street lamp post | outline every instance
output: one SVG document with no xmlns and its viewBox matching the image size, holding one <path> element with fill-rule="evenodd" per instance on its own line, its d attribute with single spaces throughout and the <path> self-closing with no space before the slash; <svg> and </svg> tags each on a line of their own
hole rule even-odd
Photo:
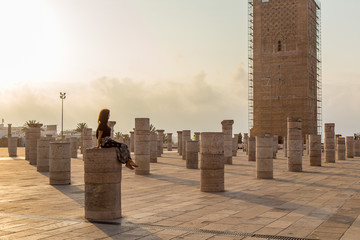
<svg viewBox="0 0 360 240">
<path fill-rule="evenodd" d="M 66 97 L 66 93 L 64 92 L 65 93 L 60 92 L 60 98 L 62 101 L 62 113 L 61 128 L 61 137 L 62 141 L 64 139 L 63 132 L 63 101 Z"/>
</svg>

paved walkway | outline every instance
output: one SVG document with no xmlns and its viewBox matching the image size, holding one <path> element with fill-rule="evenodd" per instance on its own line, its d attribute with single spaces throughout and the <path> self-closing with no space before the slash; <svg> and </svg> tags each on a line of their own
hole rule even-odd
<svg viewBox="0 0 360 240">
<path fill-rule="evenodd" d="M 123 168 L 122 197 L 122 206 L 123 218 L 117 221 L 90 223 L 84 219 L 84 195 L 83 162 L 81 158 L 72 160 L 72 184 L 64 186 L 49 186 L 48 174 L 36 172 L 36 167 L 30 165 L 23 157 L 11 158 L 4 157 L 5 148 L 0 150 L 0 239 L 168 239 L 206 239 L 219 240 L 244 239 L 249 240 L 262 239 L 339 239 L 343 240 L 360 239 L 360 157 L 332 164 L 324 162 L 322 167 L 308 167 L 308 157 L 303 158 L 304 172 L 298 173 L 286 172 L 286 159 L 280 151 L 278 159 L 274 160 L 274 180 L 256 180 L 255 175 L 255 163 L 247 161 L 246 155 L 241 151 L 233 159 L 233 165 L 225 165 L 225 193 L 204 193 L 199 191 L 199 178 L 200 170 L 190 170 L 185 168 L 185 163 L 176 152 L 164 152 L 163 157 L 158 158 L 158 163 L 151 163 L 151 176 L 138 176 L 129 170 Z M 19 149 L 20 155 L 24 149 Z"/>
</svg>

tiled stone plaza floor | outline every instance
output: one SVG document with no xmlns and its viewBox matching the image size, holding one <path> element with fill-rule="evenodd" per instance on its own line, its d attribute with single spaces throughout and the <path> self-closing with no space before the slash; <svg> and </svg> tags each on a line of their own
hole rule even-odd
<svg viewBox="0 0 360 240">
<path fill-rule="evenodd" d="M 122 195 L 122 208 L 123 216 L 121 220 L 104 223 L 90 223 L 84 219 L 84 195 L 83 162 L 80 158 L 72 160 L 72 185 L 50 186 L 47 173 L 40 173 L 24 159 L 23 149 L 18 149 L 20 158 L 7 158 L 7 148 L 1 148 L 0 156 L 0 239 L 196 239 L 228 240 L 233 239 L 343 239 L 360 239 L 360 177 L 360 157 L 332 164 L 324 163 L 322 167 L 308 167 L 308 157 L 303 158 L 304 172 L 298 173 L 287 172 L 283 152 L 279 152 L 278 159 L 274 160 L 274 180 L 256 180 L 255 175 L 255 162 L 248 162 L 245 154 L 241 150 L 233 160 L 234 165 L 225 165 L 225 193 L 204 193 L 199 190 L 200 170 L 190 170 L 185 168 L 185 161 L 180 158 L 176 152 L 164 152 L 163 157 L 158 158 L 158 163 L 151 163 L 151 176 L 138 176 L 129 170 L 123 168 Z"/>
</svg>

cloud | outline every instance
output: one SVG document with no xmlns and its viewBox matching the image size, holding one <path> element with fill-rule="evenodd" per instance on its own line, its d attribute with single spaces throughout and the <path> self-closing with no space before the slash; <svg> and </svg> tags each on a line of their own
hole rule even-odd
<svg viewBox="0 0 360 240">
<path fill-rule="evenodd" d="M 1 94 L 6 96 L 1 103 L 4 107 L 0 116 L 5 118 L 6 122 L 21 125 L 26 121 L 32 119 L 37 120 L 45 124 L 58 124 L 59 130 L 61 122 L 61 101 L 59 97 L 59 91 L 67 92 L 67 97 L 64 101 L 64 129 L 74 129 L 79 122 L 86 122 L 90 127 L 95 128 L 98 112 L 103 108 L 111 108 L 111 119 L 117 121 L 114 131 L 129 132 L 134 126 L 134 118 L 139 117 L 149 117 L 152 124 L 169 132 L 174 132 L 178 130 L 189 129 L 193 131 L 221 131 L 221 121 L 225 119 L 235 119 L 236 129 L 246 129 L 247 120 L 247 95 L 237 95 L 248 90 L 242 89 L 244 83 L 239 81 L 225 80 L 218 83 L 209 83 L 206 72 L 200 72 L 194 76 L 187 79 L 177 80 L 140 81 L 129 78 L 102 77 L 88 82 L 68 83 L 64 84 L 58 83 L 49 83 L 38 86 L 32 86 L 27 83 L 16 89 L 11 89 Z"/>
</svg>

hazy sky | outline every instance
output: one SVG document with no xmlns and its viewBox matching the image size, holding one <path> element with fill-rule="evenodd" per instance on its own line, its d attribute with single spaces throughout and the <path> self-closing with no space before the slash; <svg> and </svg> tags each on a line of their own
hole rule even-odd
<svg viewBox="0 0 360 240">
<path fill-rule="evenodd" d="M 221 120 L 234 119 L 234 132 L 248 132 L 247 117 L 247 0 L 22 0 L 0 0 L 0 105 L 0 118 L 4 118 L 6 123 L 21 125 L 27 120 L 37 120 L 45 124 L 61 124 L 61 103 L 59 92 L 67 92 L 67 97 L 64 103 L 64 129 L 74 129 L 79 122 L 85 122 L 95 129 L 99 109 L 111 108 L 111 119 L 117 121 L 115 131 L 127 132 L 134 128 L 134 117 L 149 117 L 152 124 L 168 132 L 186 129 L 194 131 L 221 131 Z M 359 121 L 360 71 L 359 63 L 360 49 L 359 13 L 360 1 L 322 0 L 323 101 L 323 122 L 336 122 L 336 133 L 350 135 L 360 131 Z"/>
</svg>

